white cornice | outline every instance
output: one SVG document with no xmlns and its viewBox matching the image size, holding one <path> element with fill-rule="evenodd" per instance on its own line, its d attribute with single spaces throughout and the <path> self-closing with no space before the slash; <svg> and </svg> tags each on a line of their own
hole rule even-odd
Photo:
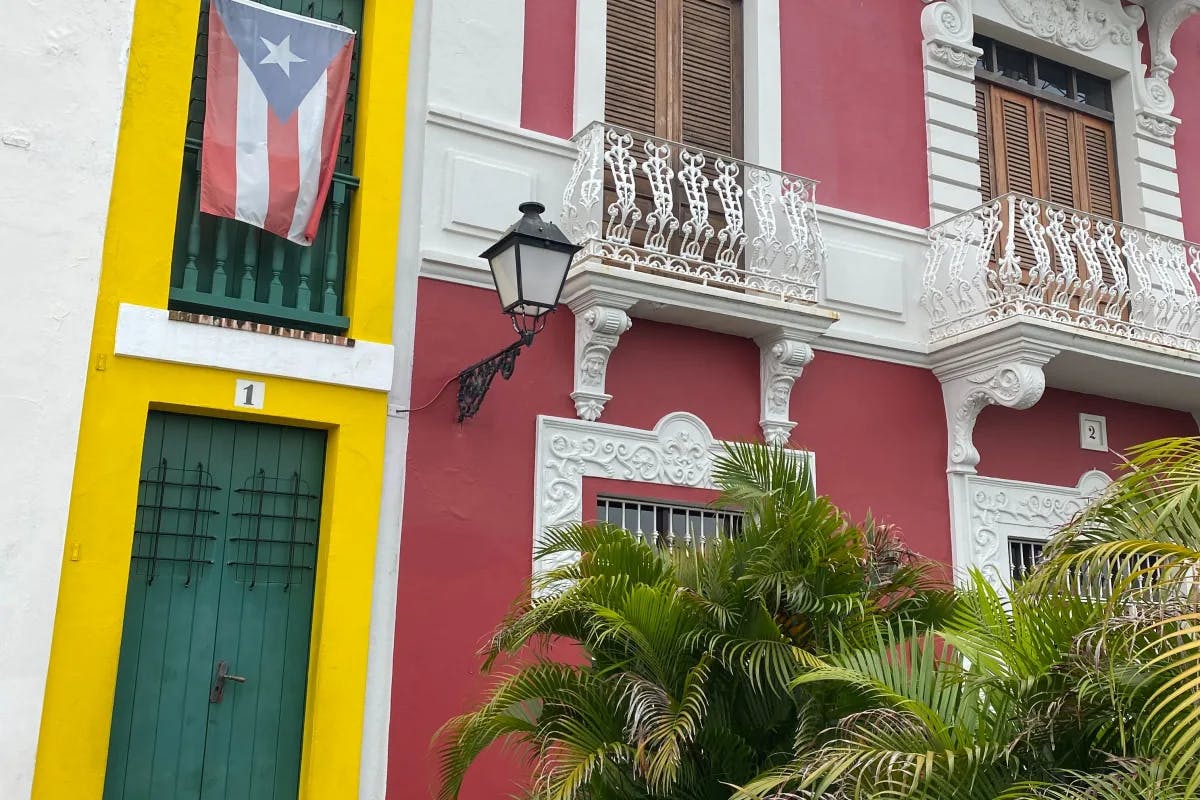
<svg viewBox="0 0 1200 800">
<path fill-rule="evenodd" d="M 573 160 L 575 156 L 575 146 L 568 140 L 453 109 L 432 106 L 428 109 L 427 120 L 430 125 L 459 131 L 532 149 Z"/>
</svg>

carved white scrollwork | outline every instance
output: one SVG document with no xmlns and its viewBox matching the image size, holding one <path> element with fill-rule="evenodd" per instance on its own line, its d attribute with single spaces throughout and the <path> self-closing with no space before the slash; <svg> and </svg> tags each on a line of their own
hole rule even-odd
<svg viewBox="0 0 1200 800">
<path fill-rule="evenodd" d="M 1130 44 L 1144 17 L 1139 9 L 1123 7 L 1121 0 L 1000 0 L 1001 4 L 1017 23 L 1038 37 L 1073 50 L 1093 50 L 1106 40 L 1116 44 Z"/>
<path fill-rule="evenodd" d="M 975 424 L 980 412 L 990 404 L 1021 410 L 1032 407 L 1041 397 L 1045 388 L 1044 366 L 1057 351 L 1050 348 L 1031 346 L 997 360 L 954 370 L 948 374 L 945 370 L 935 369 L 941 379 L 947 420 L 948 448 L 948 472 L 972 474 L 981 457 L 973 442 Z"/>
<path fill-rule="evenodd" d="M 790 420 L 790 398 L 795 381 L 801 376 L 804 367 L 810 363 L 814 356 L 811 346 L 806 342 L 781 332 L 757 338 L 760 351 L 760 403 L 761 411 L 760 424 L 766 444 L 779 446 L 786 445 L 797 422 Z"/>
<path fill-rule="evenodd" d="M 602 305 L 592 305 L 577 312 L 575 320 L 575 369 L 574 390 L 571 395 L 579 418 L 591 421 L 598 419 L 611 396 L 605 392 L 606 375 L 608 363 L 621 335 L 631 327 L 631 320 L 624 309 Z"/>
<path fill-rule="evenodd" d="M 664 416 L 651 431 L 595 422 L 540 416 L 538 420 L 534 507 L 534 547 L 541 543 L 546 529 L 565 524 L 594 518 L 595 509 L 584 509 L 583 480 L 590 477 L 698 488 L 713 488 L 712 467 L 714 461 L 723 451 L 724 443 L 717 440 L 701 419 L 687 412 L 676 412 Z M 813 455 L 795 450 L 792 457 L 807 459 L 811 471 Z M 550 568 L 555 565 L 539 561 L 534 570 Z"/>
<path fill-rule="evenodd" d="M 973 45 L 974 24 L 969 0 L 940 0 L 928 4 L 922 13 L 921 22 L 927 59 L 951 70 L 971 75 L 981 51 Z"/>
<path fill-rule="evenodd" d="M 1082 475 L 1075 486 L 1056 486 L 970 475 L 967 481 L 969 529 L 968 548 L 960 568 L 976 567 L 998 588 L 1011 583 L 1012 566 L 1009 557 L 1008 544 L 1011 539 L 1045 541 L 1057 529 L 1067 524 L 1110 484 L 1110 476 L 1097 470 L 1090 470 Z"/>
</svg>

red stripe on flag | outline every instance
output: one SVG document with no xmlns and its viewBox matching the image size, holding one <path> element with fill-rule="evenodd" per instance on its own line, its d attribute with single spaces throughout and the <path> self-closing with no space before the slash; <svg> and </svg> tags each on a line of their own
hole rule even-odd
<svg viewBox="0 0 1200 800">
<path fill-rule="evenodd" d="M 236 171 L 236 145 L 238 86 L 238 53 L 214 5 L 209 13 L 209 24 L 206 93 L 206 116 L 203 131 L 201 186 L 201 211 L 225 217 L 235 217 L 237 188 Z"/>
<path fill-rule="evenodd" d="M 298 113 L 294 112 L 287 122 L 281 122 L 271 109 L 268 113 L 269 201 L 264 229 L 286 239 L 290 231 L 299 189 L 300 173 L 299 168 Z"/>
<path fill-rule="evenodd" d="M 305 237 L 311 241 L 315 238 L 330 186 L 330 182 L 336 163 L 341 136 L 355 38 L 351 37 L 340 53 L 331 61 L 327 73 L 327 83 L 326 112 L 321 147 L 322 161 L 319 182 L 319 190 L 312 216 L 305 229 Z"/>
</svg>

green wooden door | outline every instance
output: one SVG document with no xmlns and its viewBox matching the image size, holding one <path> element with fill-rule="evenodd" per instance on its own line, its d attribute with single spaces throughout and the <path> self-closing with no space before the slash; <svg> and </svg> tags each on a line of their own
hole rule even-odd
<svg viewBox="0 0 1200 800">
<path fill-rule="evenodd" d="M 326 434 L 319 431 L 152 412 L 147 423 L 104 795 L 105 800 L 278 799 L 297 797 Z M 217 678 L 222 664 L 229 677 Z"/>
</svg>

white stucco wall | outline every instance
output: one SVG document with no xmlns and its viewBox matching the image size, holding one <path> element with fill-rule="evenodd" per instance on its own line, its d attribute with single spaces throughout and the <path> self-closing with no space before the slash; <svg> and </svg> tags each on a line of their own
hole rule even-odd
<svg viewBox="0 0 1200 800">
<path fill-rule="evenodd" d="M 0 296 L 0 721 L 0 798 L 28 798 L 30 794 L 86 373 L 133 15 L 133 0 L 10 0 L 0 13 L 0 242 L 0 274 L 5 284 Z"/>
</svg>

